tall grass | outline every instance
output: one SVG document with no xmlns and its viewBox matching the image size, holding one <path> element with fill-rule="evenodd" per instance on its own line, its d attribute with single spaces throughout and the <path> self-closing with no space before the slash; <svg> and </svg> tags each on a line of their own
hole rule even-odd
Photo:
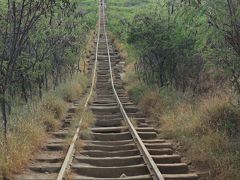
<svg viewBox="0 0 240 180">
<path fill-rule="evenodd" d="M 81 75 L 79 76 L 75 76 L 71 81 L 66 83 L 59 88 L 57 92 L 58 92 L 61 97 L 66 101 L 69 102 L 71 102 L 80 96 L 78 95 L 81 94 L 86 90 L 88 82 L 88 78 L 85 76 L 81 76 Z"/>
<path fill-rule="evenodd" d="M 85 111 L 85 112 L 83 116 L 83 119 L 81 125 L 80 135 L 82 139 L 87 140 L 88 140 L 92 139 L 91 128 L 94 124 L 95 123 L 95 119 L 94 116 L 90 110 L 89 110 Z"/>
<path fill-rule="evenodd" d="M 6 145 L 2 136 L 0 138 L 0 180 L 2 175 L 11 179 L 12 174 L 15 173 L 20 172 L 22 168 L 26 165 L 31 157 L 41 147 L 45 141 L 49 131 L 56 131 L 60 126 L 62 120 L 67 110 L 67 105 L 66 101 L 71 101 L 75 99 L 79 98 L 86 89 L 87 85 L 87 78 L 82 75 L 78 75 L 75 79 L 69 80 L 69 83 L 60 85 L 54 92 L 49 92 L 44 95 L 42 100 L 33 101 L 23 106 L 19 106 L 14 108 L 12 113 L 8 120 L 10 121 L 9 128 L 9 132 Z M 1 135 L 3 134 L 1 131 Z"/>
<path fill-rule="evenodd" d="M 227 180 L 225 179 L 236 180 L 240 179 L 240 158 L 239 154 L 240 150 L 240 109 L 238 105 L 234 105 L 234 101 L 232 101 L 232 95 L 229 95 L 222 92 L 199 98 L 193 100 L 187 95 L 182 94 L 182 97 L 177 97 L 182 93 L 172 95 L 177 92 L 167 92 L 164 90 L 160 91 L 152 90 L 153 91 L 147 90 L 140 99 L 138 103 L 144 112 L 149 115 L 150 119 L 155 121 L 156 126 L 161 129 L 161 131 L 164 137 L 177 140 L 182 146 L 182 153 L 192 161 L 193 165 L 201 170 L 208 171 L 210 179 Z"/>
<path fill-rule="evenodd" d="M 237 180 L 240 176 L 239 170 L 240 170 L 239 162 L 240 158 L 238 155 L 240 148 L 240 143 L 236 140 L 240 138 L 239 129 L 240 131 L 240 109 L 232 104 L 229 100 L 230 99 L 229 95 L 223 94 L 217 96 L 201 97 L 195 105 L 183 102 L 178 105 L 171 111 L 165 113 L 161 119 L 162 123 L 162 131 L 167 137 L 171 137 L 177 139 L 186 147 L 188 147 L 186 153 L 193 161 L 196 165 L 206 167 L 210 169 L 210 175 L 218 179 L 226 179 Z"/>
</svg>

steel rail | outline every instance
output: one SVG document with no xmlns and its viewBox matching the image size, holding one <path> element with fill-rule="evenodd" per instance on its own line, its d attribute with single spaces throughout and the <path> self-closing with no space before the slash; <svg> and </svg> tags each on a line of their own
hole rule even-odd
<svg viewBox="0 0 240 180">
<path fill-rule="evenodd" d="M 92 79 L 91 84 L 91 88 L 88 96 L 84 105 L 84 108 L 82 113 L 81 118 L 78 124 L 78 128 L 77 128 L 73 138 L 67 152 L 60 170 L 57 177 L 57 180 L 61 180 L 63 179 L 67 169 L 68 168 L 70 163 L 71 163 L 72 157 L 75 151 L 75 145 L 76 141 L 78 138 L 82 122 L 84 118 L 84 115 L 86 111 L 88 104 L 89 101 L 92 95 L 93 91 L 95 85 L 96 73 L 98 58 L 98 49 L 100 36 L 101 20 L 101 5 L 99 5 L 99 18 L 98 27 L 97 42 L 95 56 L 95 61 L 94 66 Z"/>
<path fill-rule="evenodd" d="M 146 164 L 148 168 L 150 173 L 154 180 L 164 180 L 164 178 L 151 156 L 146 147 L 142 141 L 136 130 L 130 120 L 122 104 L 116 91 L 113 79 L 112 69 L 110 52 L 109 48 L 108 39 L 106 31 L 105 12 L 105 4 L 104 0 L 102 0 L 102 12 L 104 27 L 104 33 L 106 41 L 106 44 L 108 53 L 108 57 L 110 72 L 112 88 L 114 93 L 123 116 L 129 127 L 129 129 L 136 144 L 141 153 Z"/>
<path fill-rule="evenodd" d="M 104 0 L 99 0 L 99 17 L 98 30 L 97 41 L 95 59 L 93 74 L 90 92 L 84 105 L 84 109 L 82 115 L 75 133 L 67 152 L 60 170 L 57 177 L 57 180 L 62 180 L 70 163 L 71 163 L 72 157 L 75 150 L 75 143 L 78 137 L 80 130 L 81 124 L 83 120 L 84 116 L 83 116 L 86 111 L 88 103 L 92 95 L 95 83 L 98 58 L 98 49 L 100 36 L 101 24 L 101 15 L 103 18 L 104 28 L 103 28 L 106 41 L 106 43 L 108 54 L 108 58 L 110 71 L 111 83 L 113 91 L 123 116 L 127 123 L 130 131 L 138 148 L 139 149 L 148 168 L 154 180 L 164 180 L 164 179 L 158 168 L 152 158 L 142 141 L 130 120 L 128 117 L 126 112 L 119 98 L 114 85 L 112 70 L 111 60 L 108 41 L 107 32 L 106 34 L 105 12 L 104 10 L 105 4 Z"/>
</svg>

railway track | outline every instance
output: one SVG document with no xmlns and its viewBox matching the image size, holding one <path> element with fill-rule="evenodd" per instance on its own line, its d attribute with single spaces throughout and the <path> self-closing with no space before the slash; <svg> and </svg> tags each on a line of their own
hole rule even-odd
<svg viewBox="0 0 240 180">
<path fill-rule="evenodd" d="M 120 74 L 123 68 L 120 57 L 111 40 L 108 39 L 106 28 L 104 4 L 104 0 L 99 0 L 99 27 L 94 49 L 92 53 L 91 63 L 93 68 L 93 76 L 92 85 L 86 102 L 84 108 L 90 108 L 96 119 L 96 123 L 91 129 L 91 139 L 84 139 L 79 136 L 81 122 L 85 119 L 81 119 L 72 141 L 67 151 L 64 151 L 61 145 L 66 133 L 62 131 L 54 134 L 54 140 L 50 142 L 40 158 L 36 158 L 36 162 L 28 168 L 24 175 L 17 176 L 17 179 L 55 179 L 59 180 L 63 179 L 84 180 L 159 180 L 195 180 L 199 177 L 194 173 L 189 172 L 187 164 L 181 162 L 181 157 L 173 152 L 172 145 L 163 139 L 158 138 L 158 133 L 154 128 L 149 126 L 145 117 L 141 112 L 129 99 L 123 85 Z M 85 144 L 82 150 L 75 150 L 75 144 L 80 141 L 84 141 Z M 75 106 L 69 110 L 70 115 L 75 112 L 76 107 L 79 103 L 75 103 Z M 89 100 L 93 92 L 95 86 L 95 94 L 93 100 L 89 106 Z M 68 119 L 67 124 L 72 123 Z"/>
</svg>

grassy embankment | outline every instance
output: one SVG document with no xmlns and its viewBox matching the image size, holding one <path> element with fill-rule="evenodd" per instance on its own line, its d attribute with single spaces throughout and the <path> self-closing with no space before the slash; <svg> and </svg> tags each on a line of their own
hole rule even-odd
<svg viewBox="0 0 240 180">
<path fill-rule="evenodd" d="M 134 71 L 134 64 L 137 60 L 137 56 L 134 54 L 134 50 L 126 41 L 126 32 L 124 29 L 128 26 L 123 23 L 125 19 L 131 18 L 138 9 L 141 9 L 144 2 L 139 2 L 132 6 L 125 1 L 121 2 L 114 0 L 110 0 L 108 11 L 109 27 L 115 38 L 115 43 L 126 63 L 125 83 L 130 96 L 139 106 L 155 123 L 156 127 L 160 129 L 164 137 L 177 140 L 181 146 L 180 150 L 198 169 L 209 170 L 209 178 L 212 179 L 236 180 L 240 179 L 240 158 L 239 154 L 240 150 L 240 145 L 239 141 L 240 135 L 240 110 L 236 102 L 237 96 L 226 88 L 221 90 L 216 90 L 210 94 L 206 94 L 203 96 L 193 96 L 191 92 L 182 93 L 171 88 L 163 88 L 161 89 L 149 87 L 138 79 L 137 75 Z"/>
<path fill-rule="evenodd" d="M 49 132 L 55 131 L 60 128 L 61 121 L 67 111 L 69 103 L 70 102 L 79 98 L 87 88 L 88 80 L 87 76 L 82 73 L 76 73 L 74 76 L 58 86 L 55 91 L 45 92 L 42 99 L 35 97 L 30 102 L 26 104 L 19 102 L 13 103 L 17 105 L 12 106 L 12 112 L 9 118 L 9 132 L 6 145 L 4 142 L 4 138 L 0 136 L 0 180 L 4 176 L 10 178 L 13 173 L 20 172 L 23 167 L 27 164 L 30 158 L 45 142 Z M 84 58 L 89 56 L 90 49 L 92 46 L 94 33 L 89 33 L 89 41 L 81 53 L 80 63 L 81 69 L 83 66 Z M 95 6 L 95 1 L 87 0 L 81 2 L 83 8 L 87 11 L 91 11 L 92 12 L 97 10 L 97 6 Z M 84 17 L 86 21 L 90 21 L 95 24 L 97 18 L 93 12 Z M 76 123 L 78 120 L 78 116 L 76 116 Z M 3 134 L 2 130 L 1 128 L 0 133 Z M 88 112 L 86 116 L 90 116 Z M 77 114 L 81 113 L 81 111 Z"/>
<path fill-rule="evenodd" d="M 3 138 L 1 138 L 0 155 L 0 165 L 1 171 L 4 175 L 8 177 L 15 172 L 19 172 L 24 165 L 29 161 L 29 157 L 33 156 L 36 151 L 42 146 L 45 141 L 47 137 L 49 132 L 55 131 L 60 128 L 61 121 L 68 108 L 68 103 L 72 100 L 78 99 L 86 89 L 88 80 L 83 74 L 78 74 L 71 80 L 67 83 L 61 85 L 54 91 L 46 93 L 45 94 L 42 100 L 35 100 L 23 106 L 17 107 L 12 110 L 13 112 L 9 118 L 10 120 L 9 129 L 9 133 L 7 141 L 7 145 L 4 144 Z"/>
</svg>

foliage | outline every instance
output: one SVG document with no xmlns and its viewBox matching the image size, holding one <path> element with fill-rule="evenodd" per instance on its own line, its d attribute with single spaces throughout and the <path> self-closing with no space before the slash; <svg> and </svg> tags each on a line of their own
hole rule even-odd
<svg viewBox="0 0 240 180">
<path fill-rule="evenodd" d="M 68 77 L 73 75 L 75 72 L 80 71 L 80 57 L 83 52 L 88 36 L 89 31 L 94 27 L 96 22 L 97 6 L 92 6 L 96 1 L 81 1 L 81 3 L 77 0 L 46 0 L 42 1 L 32 0 L 20 0 L 18 1 L 9 1 L 5 2 L 1 1 L 0 8 L 0 24 L 1 22 L 0 34 L 0 99 L 2 115 L 4 122 L 5 135 L 7 131 L 7 118 L 11 111 L 12 102 L 19 97 L 27 103 L 30 99 L 37 95 L 42 99 L 42 93 L 51 89 L 55 89 L 60 83 L 65 81 Z"/>
<path fill-rule="evenodd" d="M 126 78 L 127 88 L 131 97 L 138 102 L 143 111 L 149 115 L 151 119 L 156 121 L 156 126 L 160 128 L 163 135 L 168 138 L 176 139 L 180 149 L 200 170 L 209 171 L 210 179 L 239 179 L 239 132 L 240 128 L 239 123 L 240 112 L 239 107 L 239 72 L 240 68 L 239 43 L 240 26 L 239 25 L 240 5 L 238 0 L 218 0 L 214 1 L 206 0 L 190 0 L 186 1 L 178 0 L 172 0 L 153 1 L 146 3 L 144 9 L 140 5 L 142 1 L 138 3 L 134 1 L 127 6 L 124 1 L 111 0 L 112 4 L 109 10 L 109 27 L 124 45 L 126 49 L 131 45 L 131 50 L 135 50 L 135 64 L 131 63 L 131 69 L 129 63 L 126 67 Z M 133 74 L 134 68 L 138 75 Z M 113 18 L 119 16 L 118 20 Z M 237 92 L 237 95 L 232 92 Z"/>
<path fill-rule="evenodd" d="M 183 8 L 175 7 L 176 12 L 182 11 L 181 15 L 176 14 L 182 19 L 185 19 L 191 28 L 194 28 L 198 41 L 202 41 L 202 50 L 203 54 L 207 54 L 206 58 L 213 64 L 218 67 L 222 68 L 237 92 L 240 93 L 240 81 L 239 83 L 240 75 L 239 69 L 240 65 L 240 47 L 238 42 L 240 41 L 240 29 L 239 25 L 240 15 L 240 5 L 239 1 L 235 0 L 227 0 L 223 1 L 219 0 L 215 1 L 206 0 L 204 1 L 193 1 L 189 4 Z M 194 27 L 189 23 L 193 23 Z"/>
<path fill-rule="evenodd" d="M 113 0 L 108 0 L 107 3 L 107 9 L 108 25 L 108 29 L 117 37 L 121 40 L 126 40 L 128 31 L 128 27 L 130 24 L 131 23 L 130 20 L 139 9 L 148 9 L 148 6 L 151 1 L 152 0 L 145 0 L 141 1 L 135 0 L 125 0 L 121 1 Z"/>
<path fill-rule="evenodd" d="M 90 31 L 94 28 L 97 20 L 97 10 L 96 1 L 92 0 L 31 0 L 12 0 L 10 1 L 0 0 L 0 102 L 1 112 L 0 119 L 3 120 L 3 128 L 0 129 L 0 142 L 1 146 L 0 151 L 0 179 L 5 178 L 11 178 L 11 174 L 18 172 L 27 162 L 29 158 L 43 143 L 47 135 L 47 131 L 53 131 L 58 129 L 67 107 L 65 100 L 70 100 L 77 99 L 86 90 L 87 78 L 81 74 L 82 67 L 82 60 L 85 60 L 85 44 L 88 40 L 90 35 Z"/>
<path fill-rule="evenodd" d="M 161 87 L 170 85 L 178 89 L 186 90 L 188 86 L 195 86 L 196 80 L 197 80 L 202 69 L 202 61 L 201 57 L 197 55 L 197 51 L 195 49 L 196 39 L 192 32 L 186 33 L 185 28 L 176 23 L 174 19 L 168 19 L 157 10 L 153 9 L 152 11 L 144 12 L 137 14 L 134 18 L 130 26 L 128 42 L 133 44 L 138 50 L 140 57 L 136 69 L 140 76 L 142 77 L 143 81 L 152 84 L 157 84 Z"/>
<path fill-rule="evenodd" d="M 165 0 L 161 1 L 133 1 L 130 3 L 127 1 L 120 1 L 111 0 L 108 6 L 109 28 L 113 33 L 117 37 L 121 40 L 126 47 L 132 46 L 131 50 L 136 51 L 136 70 L 140 78 L 147 84 L 157 84 L 159 87 L 170 86 L 182 91 L 186 91 L 190 89 L 197 94 L 206 93 L 213 88 L 211 84 L 217 86 L 221 86 L 229 82 L 231 82 L 235 90 L 239 92 L 240 67 L 239 54 L 239 35 L 240 31 L 239 24 L 239 2 L 235 0 L 217 1 L 202 0 L 198 1 L 193 0 L 187 1 L 182 1 L 178 0 L 174 1 Z M 219 78 L 215 81 L 216 75 Z"/>
</svg>

